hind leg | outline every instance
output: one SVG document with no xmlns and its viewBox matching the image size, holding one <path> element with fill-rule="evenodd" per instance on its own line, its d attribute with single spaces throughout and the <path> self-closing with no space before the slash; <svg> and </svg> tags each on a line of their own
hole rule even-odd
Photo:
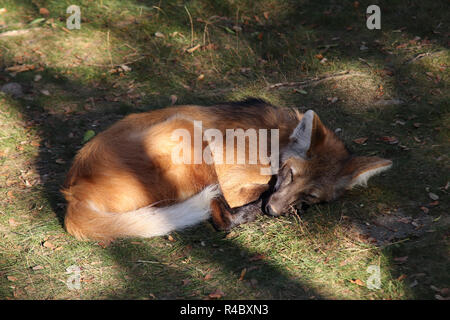
<svg viewBox="0 0 450 320">
<path fill-rule="evenodd" d="M 258 200 L 243 206 L 231 209 L 223 196 L 220 197 L 213 199 L 211 202 L 212 219 L 214 227 L 221 231 L 228 231 L 237 226 L 245 223 L 250 222 L 255 220 L 257 215 L 262 213 L 261 207 L 262 205 L 262 200 Z"/>
</svg>

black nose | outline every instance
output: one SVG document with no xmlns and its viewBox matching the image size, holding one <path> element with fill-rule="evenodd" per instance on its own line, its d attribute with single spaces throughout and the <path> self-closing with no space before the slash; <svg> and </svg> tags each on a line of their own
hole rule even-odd
<svg viewBox="0 0 450 320">
<path fill-rule="evenodd" d="M 302 202 L 296 205 L 297 210 L 298 210 L 303 213 L 304 212 L 310 207 L 310 205 L 304 202 Z"/>
<path fill-rule="evenodd" d="M 268 203 L 265 207 L 265 210 L 267 214 L 274 216 L 278 216 L 278 215 L 272 208 Z"/>
</svg>

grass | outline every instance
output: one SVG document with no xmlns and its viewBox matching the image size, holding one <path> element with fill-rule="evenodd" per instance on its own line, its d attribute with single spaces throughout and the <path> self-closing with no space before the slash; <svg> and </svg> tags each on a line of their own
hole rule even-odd
<svg viewBox="0 0 450 320">
<path fill-rule="evenodd" d="M 448 30 L 445 1 L 378 2 L 382 10 L 382 30 L 367 30 L 365 23 L 365 8 L 374 1 L 343 1 L 336 4 L 325 1 L 115 1 L 10 1 L 0 1 L 0 8 L 7 8 L 0 15 L 0 84 L 15 82 L 21 84 L 24 94 L 21 98 L 0 93 L 0 298 L 5 299 L 204 299 L 219 288 L 226 299 L 433 299 L 448 296 L 449 271 L 448 194 L 449 168 L 449 72 Z M 339 134 L 352 150 L 359 155 L 377 155 L 394 160 L 394 168 L 369 182 L 369 188 L 352 190 L 337 202 L 315 206 L 302 215 L 279 218 L 262 217 L 227 234 L 214 231 L 208 223 L 167 237 L 119 240 L 107 247 L 95 242 L 79 242 L 66 233 L 62 226 L 65 204 L 59 190 L 74 154 L 82 145 L 86 130 L 99 132 L 127 114 L 165 107 L 173 101 L 177 104 L 191 103 L 211 105 L 219 101 L 240 99 L 248 96 L 260 97 L 282 107 L 296 107 L 303 111 L 313 108 L 330 128 L 341 130 Z M 396 215 L 430 219 L 422 234 L 393 239 L 385 246 L 378 246 L 356 226 Z M 310 79 L 346 70 L 361 74 L 343 79 L 330 80 L 299 90 L 293 88 L 267 89 L 269 84 Z M 65 30 L 66 7 L 75 3 L 81 7 L 81 30 Z M 382 288 L 372 291 L 365 286 L 370 265 L 380 266 Z M 72 275 L 66 271 L 72 264 L 81 268 L 81 290 L 69 290 L 65 282 Z M 15 72 L 6 68 L 31 65 L 29 71 Z M 431 202 L 429 191 L 439 196 L 438 204 Z M 395 137 L 397 144 L 386 143 L 382 137 Z M 369 138 L 363 145 L 352 141 L 363 137 Z M 49 15 L 40 15 L 39 8 L 47 8 Z M 3 34 L 17 29 L 22 35 Z M 192 52 L 186 51 L 197 45 L 202 46 Z"/>
</svg>

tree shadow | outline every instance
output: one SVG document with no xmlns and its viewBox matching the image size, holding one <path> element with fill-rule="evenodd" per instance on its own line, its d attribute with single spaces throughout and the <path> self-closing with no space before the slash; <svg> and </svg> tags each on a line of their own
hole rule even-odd
<svg viewBox="0 0 450 320">
<path fill-rule="evenodd" d="M 95 129 L 96 132 L 100 132 L 122 117 L 124 113 L 90 111 L 79 114 L 52 114 L 46 111 L 42 104 L 38 100 L 26 99 L 36 93 L 30 87 L 24 99 L 17 99 L 19 111 L 33 126 L 39 132 L 40 140 L 39 154 L 35 161 L 43 186 L 43 196 L 51 206 L 62 227 L 65 213 L 65 201 L 60 192 L 67 172 L 77 149 L 83 147 L 79 143 L 87 130 Z M 111 245 L 105 249 L 114 259 L 119 267 L 123 269 L 128 275 L 129 286 L 116 291 L 108 298 L 117 299 L 142 298 L 142 291 L 149 292 L 155 291 L 158 297 L 166 299 L 183 298 L 190 298 L 186 294 L 186 288 L 182 286 L 182 280 L 190 277 L 182 269 L 168 265 L 161 261 L 157 249 L 152 248 L 151 243 L 144 243 L 145 248 L 129 246 L 129 240 L 123 240 Z M 203 261 L 220 265 L 224 273 L 236 276 L 246 264 L 242 257 L 250 258 L 253 254 L 246 248 L 226 239 L 219 239 L 225 234 L 218 234 L 210 229 L 201 226 L 194 229 L 194 233 L 199 234 L 202 239 L 213 238 L 221 243 L 221 247 L 226 253 L 219 252 L 215 253 L 201 247 L 198 237 L 189 236 L 190 230 L 177 235 L 180 246 L 194 248 L 190 254 L 200 255 Z M 266 296 L 276 299 L 283 297 L 289 297 L 299 299 L 307 299 L 312 296 L 318 298 L 322 297 L 307 285 L 290 278 L 288 273 L 269 261 L 256 261 L 259 276 L 257 281 L 251 284 L 252 290 L 264 292 Z M 59 77 L 57 84 L 67 90 L 73 90 L 75 94 L 84 90 L 91 95 L 96 95 L 91 88 L 82 88 L 82 84 Z M 137 260 L 149 261 L 153 264 L 163 268 L 164 277 L 156 277 L 145 268 L 144 275 L 140 271 L 139 265 L 146 264 Z M 48 69 L 45 76 L 53 76 L 52 71 Z M 168 292 L 159 292 L 156 288 L 165 288 Z M 138 179 L 143 185 L 147 182 Z M 152 266 L 151 271 L 155 271 L 156 267 Z M 126 111 L 136 111 L 131 108 Z M 121 246 L 127 246 L 126 251 Z"/>
</svg>

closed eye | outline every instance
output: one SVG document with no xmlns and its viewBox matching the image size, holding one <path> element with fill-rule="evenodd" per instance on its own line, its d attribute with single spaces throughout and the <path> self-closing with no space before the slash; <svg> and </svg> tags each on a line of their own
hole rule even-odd
<svg viewBox="0 0 450 320">
<path fill-rule="evenodd" d="M 309 202 L 316 203 L 314 202 L 319 202 L 319 198 L 318 194 L 312 193 L 311 194 L 307 194 L 305 197 L 308 201 Z"/>
</svg>

